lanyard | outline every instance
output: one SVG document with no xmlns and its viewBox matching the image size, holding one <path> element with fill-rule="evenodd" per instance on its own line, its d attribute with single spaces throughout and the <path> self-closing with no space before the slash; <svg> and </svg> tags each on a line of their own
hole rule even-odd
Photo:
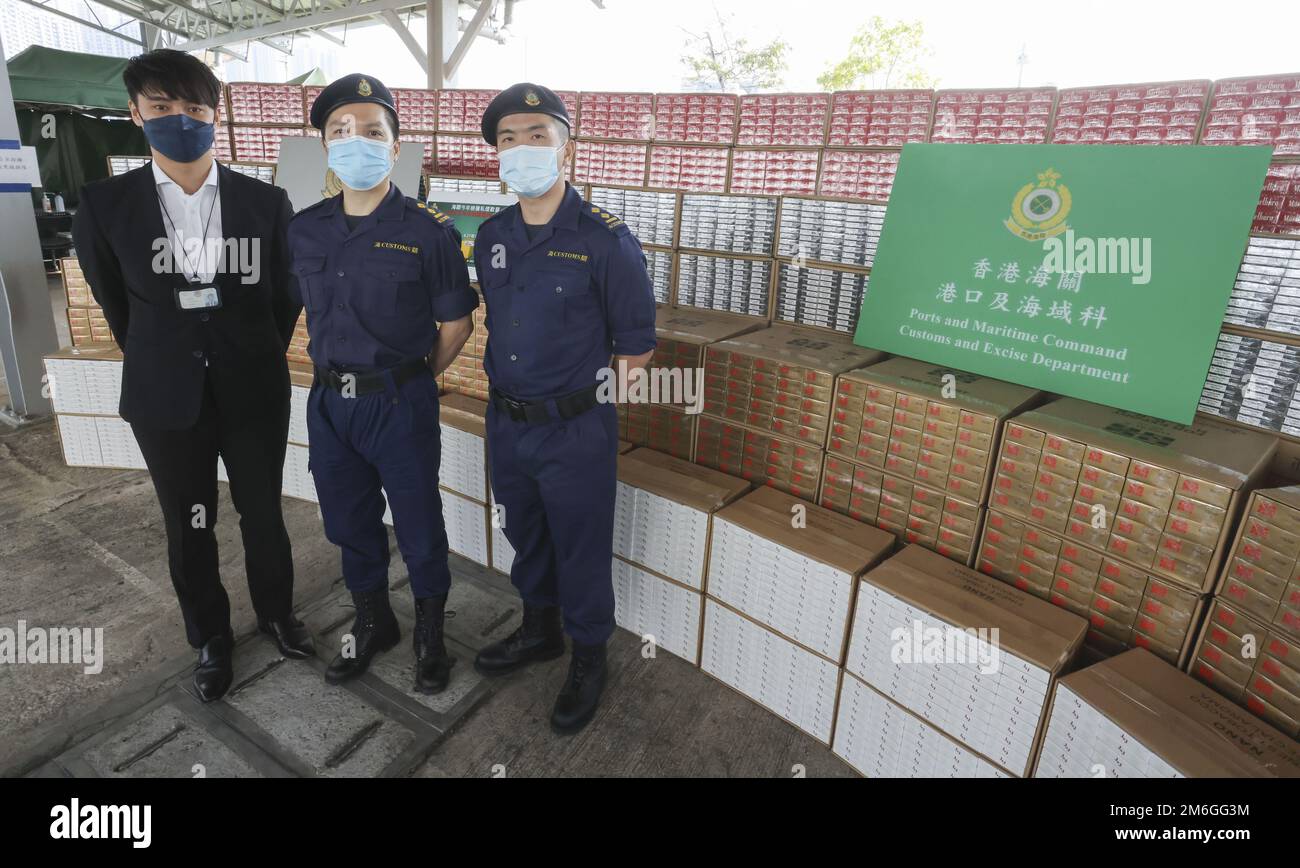
<svg viewBox="0 0 1300 868">
<path fill-rule="evenodd" d="M 176 238 L 181 241 L 181 251 L 184 257 L 184 265 L 190 267 L 191 273 L 190 281 L 195 283 L 200 281 L 198 265 L 191 265 L 189 253 L 184 244 L 181 235 L 167 209 L 163 197 L 155 186 L 155 191 L 161 208 Z M 208 231 L 213 214 L 220 197 L 219 184 L 218 178 L 212 202 L 202 231 L 202 243 L 198 260 L 199 265 L 205 261 L 207 251 Z"/>
</svg>

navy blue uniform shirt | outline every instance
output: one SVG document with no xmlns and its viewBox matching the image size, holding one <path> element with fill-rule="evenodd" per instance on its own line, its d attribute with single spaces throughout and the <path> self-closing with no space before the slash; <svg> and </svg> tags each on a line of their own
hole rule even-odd
<svg viewBox="0 0 1300 868">
<path fill-rule="evenodd" d="M 487 308 L 488 339 L 484 367 L 493 386 L 517 399 L 536 400 L 571 393 L 597 384 L 599 370 L 609 366 L 612 354 L 633 356 L 652 351 L 656 344 L 654 292 L 640 243 L 621 219 L 584 200 L 567 181 L 565 195 L 553 219 L 529 240 L 518 204 L 504 209 L 481 224 L 475 240 L 474 261 Z"/>
<path fill-rule="evenodd" d="M 364 372 L 387 368 L 428 356 L 437 339 L 437 322 L 454 321 L 470 314 L 480 303 L 469 283 L 468 268 L 460 246 L 460 236 L 447 217 L 404 195 L 393 184 L 384 200 L 351 231 L 343 213 L 343 194 L 326 199 L 298 213 L 289 223 L 288 238 L 297 289 L 307 313 L 310 357 L 317 366 L 343 372 Z"/>
</svg>

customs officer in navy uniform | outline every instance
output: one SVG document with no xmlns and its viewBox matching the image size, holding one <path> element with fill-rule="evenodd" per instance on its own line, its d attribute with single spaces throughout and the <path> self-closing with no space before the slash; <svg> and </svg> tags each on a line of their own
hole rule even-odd
<svg viewBox="0 0 1300 868">
<path fill-rule="evenodd" d="M 376 654 L 393 647 L 401 637 L 388 597 L 389 544 L 383 517 L 388 506 L 415 600 L 415 690 L 434 694 L 447 686 L 451 664 L 443 638 L 444 607 L 450 584 L 448 544 L 438 486 L 440 443 L 438 391 L 435 378 L 457 355 L 470 334 L 478 296 L 470 286 L 459 235 L 447 217 L 406 196 L 388 179 L 399 151 L 397 114 L 390 91 L 376 78 L 353 73 L 330 84 L 314 101 L 309 120 L 322 133 L 328 166 L 342 184 L 342 193 L 298 212 L 288 227 L 294 274 L 306 313 L 315 378 L 307 403 L 310 463 L 328 539 L 341 548 L 344 578 L 357 609 L 354 624 L 325 676 L 333 684 L 361 675 Z"/>
<path fill-rule="evenodd" d="M 482 122 L 483 138 L 498 149 L 501 177 L 520 200 L 484 222 L 475 239 L 474 258 L 487 309 L 488 340 L 484 365 L 492 387 L 486 423 L 491 479 L 505 535 L 516 552 L 510 576 L 523 601 L 523 622 L 510 636 L 479 651 L 475 665 L 483 674 L 497 675 L 564 654 L 566 632 L 574 645 L 568 676 L 553 707 L 551 725 L 559 733 L 578 732 L 594 716 L 606 676 L 605 646 L 615 626 L 611 568 L 618 436 L 617 407 L 603 397 L 611 370 L 626 378 L 649 362 L 655 346 L 655 298 L 640 243 L 621 219 L 585 201 L 562 177 L 574 149 L 568 114 L 562 101 L 546 87 L 522 82 L 503 91 L 487 107 Z"/>
</svg>

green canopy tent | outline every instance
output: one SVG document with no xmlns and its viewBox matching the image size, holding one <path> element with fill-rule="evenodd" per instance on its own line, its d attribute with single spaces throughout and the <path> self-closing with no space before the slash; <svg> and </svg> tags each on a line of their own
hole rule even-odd
<svg viewBox="0 0 1300 868">
<path fill-rule="evenodd" d="M 313 67 L 312 69 L 287 81 L 286 84 L 310 85 L 316 85 L 323 86 L 329 84 L 329 80 L 319 67 Z"/>
<path fill-rule="evenodd" d="M 126 59 L 58 50 L 34 45 L 9 60 L 8 67 L 22 143 L 36 148 L 44 191 L 62 193 L 68 206 L 75 206 L 80 188 L 87 182 L 108 176 L 108 155 L 149 155 L 149 149 L 141 131 L 129 120 L 128 97 L 122 78 Z"/>
</svg>

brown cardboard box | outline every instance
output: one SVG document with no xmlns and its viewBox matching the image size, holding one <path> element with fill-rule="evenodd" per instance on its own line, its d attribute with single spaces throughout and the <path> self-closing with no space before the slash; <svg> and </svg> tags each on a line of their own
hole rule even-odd
<svg viewBox="0 0 1300 868">
<path fill-rule="evenodd" d="M 981 543 L 974 556 L 978 570 L 1076 613 L 1085 604 L 1091 628 L 1087 642 L 1102 657 L 1133 647 L 1144 647 L 1179 667 L 1190 657 L 1203 607 L 1203 597 L 1091 550 L 996 509 L 989 509 Z"/>
<path fill-rule="evenodd" d="M 923 545 L 959 563 L 970 566 L 975 556 L 975 544 L 984 512 L 982 507 L 947 495 L 942 491 L 917 481 L 896 476 L 836 455 L 826 454 L 818 500 L 822 506 L 888 530 L 903 542 Z"/>
<path fill-rule="evenodd" d="M 833 726 L 839 677 L 857 577 L 893 550 L 894 540 L 889 534 L 771 488 L 758 488 L 715 514 L 710 550 L 705 636 L 701 662 L 703 670 L 828 744 Z M 760 656 L 763 666 L 753 665 Z"/>
<path fill-rule="evenodd" d="M 707 586 L 708 550 L 715 512 L 750 491 L 746 481 L 649 449 L 637 449 L 618 458 L 619 492 L 614 535 L 614 581 L 617 623 L 640 636 L 653 636 L 655 644 L 695 664 L 699 663 L 704 611 L 703 592 Z M 673 533 L 657 536 L 649 531 L 650 526 L 672 526 Z"/>
<path fill-rule="evenodd" d="M 698 419 L 694 462 L 750 481 L 756 484 L 767 485 L 812 501 L 818 493 L 824 453 L 821 447 L 780 437 L 740 424 L 727 422 L 705 414 Z"/>
<path fill-rule="evenodd" d="M 1074 485 L 1072 496 L 1088 503 L 1105 503 L 1083 490 L 1087 487 L 1100 488 L 1113 497 L 1110 480 L 1122 475 L 1121 511 L 1108 526 L 1106 553 L 1203 594 L 1218 580 L 1232 523 L 1247 490 L 1267 472 L 1278 441 L 1273 436 L 1199 417 L 1190 427 L 1066 397 L 1013 418 L 1003 439 L 993 485 L 997 495 L 991 505 L 1085 544 L 1094 544 L 1096 535 L 1087 523 L 1070 520 L 1070 512 L 1057 509 L 1057 498 Z M 1031 491 L 1027 497 L 1016 486 L 1026 484 L 1025 468 L 1035 468 Z M 1046 466 L 1048 455 L 1066 459 Z"/>
<path fill-rule="evenodd" d="M 731 503 L 750 491 L 752 485 L 744 480 L 652 449 L 635 449 L 620 456 L 618 462 L 618 477 L 619 481 L 704 512 L 713 513 Z"/>
<path fill-rule="evenodd" d="M 1300 574 L 1300 484 L 1278 488 L 1260 489 L 1251 493 L 1245 512 L 1215 587 L 1216 596 L 1231 600 L 1232 604 L 1296 640 L 1300 640 L 1300 618 L 1295 613 L 1300 607 L 1300 589 L 1293 580 Z"/>
<path fill-rule="evenodd" d="M 1289 637 L 1235 607 L 1231 601 L 1215 597 L 1201 631 L 1187 672 L 1244 705 L 1253 713 L 1268 720 L 1295 739 L 1300 736 L 1300 716 L 1300 650 Z"/>
<path fill-rule="evenodd" d="M 1084 641 L 1088 623 L 1082 618 L 918 546 L 909 546 L 862 577 L 845 669 L 938 729 L 1013 774 L 1028 775 L 1039 744 L 1052 682 L 1069 668 Z M 943 659 L 936 665 L 953 668 L 953 678 L 934 679 L 935 661 L 898 659 L 898 632 L 915 633 L 910 617 L 899 620 L 903 605 L 919 615 L 923 630 L 954 628 L 967 634 L 981 629 L 998 632 L 981 641 L 1000 655 L 995 669 L 974 682 L 966 671 L 973 662 Z M 1011 707 L 1002 702 L 1009 694 L 1018 697 Z M 881 648 L 890 649 L 882 660 Z"/>
<path fill-rule="evenodd" d="M 845 335 L 803 327 L 780 324 L 708 345 L 705 354 L 705 413 L 730 422 L 739 423 L 823 448 L 828 430 L 833 383 L 836 375 L 883 359 L 882 352 L 857 346 Z"/>
<path fill-rule="evenodd" d="M 884 465 L 870 458 L 884 458 L 862 434 L 884 435 L 888 449 L 915 441 L 917 451 L 912 476 L 936 488 L 947 489 L 950 476 L 974 482 L 967 500 L 984 504 L 996 454 L 998 429 L 1006 418 L 1035 405 L 1043 394 L 1033 389 L 902 357 L 897 357 L 860 369 L 847 372 L 837 378 L 826 450 L 864 464 Z M 863 429 L 863 421 L 876 419 L 864 413 L 868 401 L 894 408 L 886 422 Z M 944 376 L 957 377 L 955 396 L 946 398 Z"/>
<path fill-rule="evenodd" d="M 648 447 L 687 460 L 693 460 L 694 454 L 695 438 L 699 416 L 688 413 L 675 405 L 639 403 L 635 404 L 620 404 L 618 409 L 620 436 L 629 442 Z"/>
<path fill-rule="evenodd" d="M 1035 772 L 1036 776 L 1093 777 L 1099 768 L 1108 776 L 1265 777 L 1300 778 L 1300 745 L 1201 683 L 1180 672 L 1144 650 L 1134 649 L 1064 677 L 1056 686 L 1047 733 Z M 1116 751 L 1117 740 L 1124 745 Z"/>
</svg>

